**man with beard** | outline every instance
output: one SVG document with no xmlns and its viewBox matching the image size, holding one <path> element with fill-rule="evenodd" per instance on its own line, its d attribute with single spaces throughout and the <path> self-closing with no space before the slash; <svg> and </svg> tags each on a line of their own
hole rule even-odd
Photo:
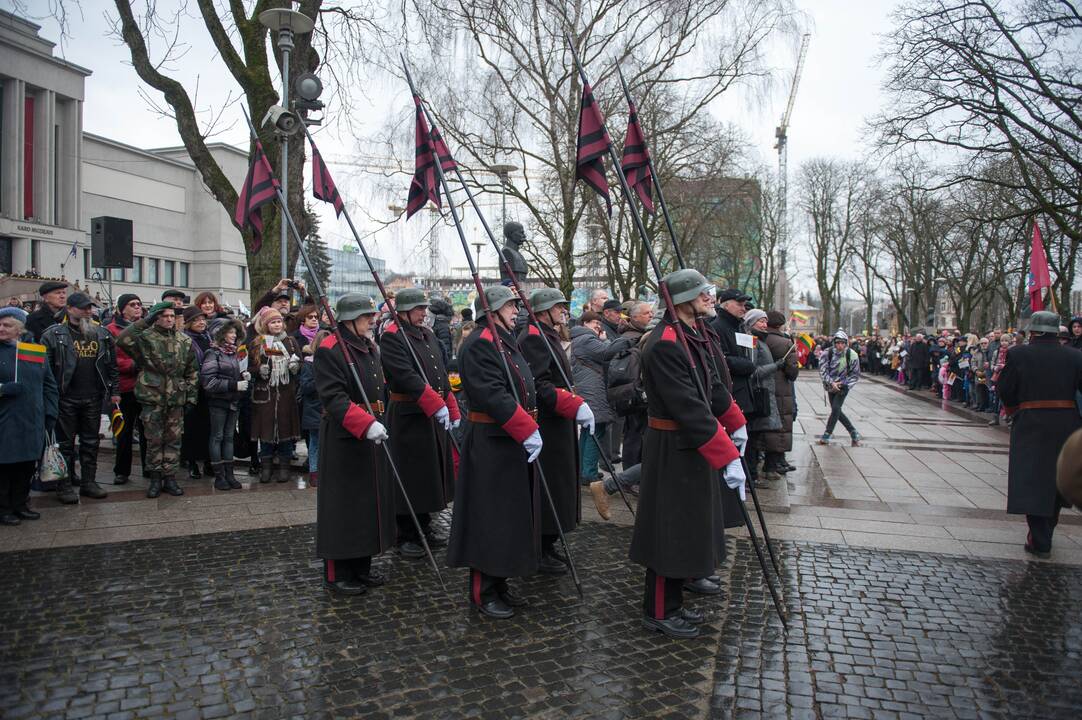
<svg viewBox="0 0 1082 720">
<path fill-rule="evenodd" d="M 430 530 L 431 514 L 443 511 L 453 496 L 455 470 L 448 432 L 460 422 L 460 414 L 451 390 L 441 345 L 433 331 L 424 326 L 428 303 L 424 291 L 417 288 L 405 288 L 397 292 L 395 308 L 396 319 L 386 325 L 379 339 L 380 355 L 387 384 L 390 404 L 387 413 L 388 431 L 395 439 L 391 446 L 396 466 L 416 515 L 430 545 L 446 545 L 446 538 L 437 538 Z M 421 541 L 400 490 L 396 490 L 396 517 L 399 551 L 404 557 L 417 559 L 426 556 Z"/>
<path fill-rule="evenodd" d="M 559 329 L 564 326 L 569 315 L 569 301 L 556 288 L 538 288 L 530 293 L 530 304 L 542 328 L 531 324 L 519 335 L 518 346 L 534 377 L 537 395 L 538 423 L 543 444 L 540 462 L 551 491 L 560 527 L 566 534 L 576 528 L 581 519 L 581 499 L 578 480 L 579 461 L 576 423 L 593 433 L 594 417 L 588 404 L 570 388 L 565 380 L 572 377 L 572 368 L 562 347 Z M 542 509 L 542 527 L 540 571 L 544 574 L 559 575 L 567 572 L 566 558 L 554 548 L 560 532 L 548 504 L 544 503 Z"/>
<path fill-rule="evenodd" d="M 39 294 L 41 298 L 41 305 L 28 316 L 26 324 L 26 331 L 32 334 L 35 342 L 40 342 L 42 336 L 46 329 L 58 323 L 57 316 L 66 308 L 68 283 L 60 281 L 49 281 L 42 284 L 39 288 Z"/>
<path fill-rule="evenodd" d="M 96 482 L 100 421 L 103 399 L 108 398 L 113 405 L 120 403 L 116 349 L 112 334 L 93 319 L 94 303 L 86 293 L 77 292 L 68 297 L 66 311 L 61 322 L 48 328 L 41 337 L 59 392 L 59 410 L 56 428 L 60 449 L 68 465 L 69 477 L 58 482 L 57 497 L 62 504 L 74 504 L 78 502 L 71 480 L 74 476 L 76 436 L 79 441 L 79 463 L 82 480 L 79 495 L 99 499 L 108 495 Z"/>
</svg>

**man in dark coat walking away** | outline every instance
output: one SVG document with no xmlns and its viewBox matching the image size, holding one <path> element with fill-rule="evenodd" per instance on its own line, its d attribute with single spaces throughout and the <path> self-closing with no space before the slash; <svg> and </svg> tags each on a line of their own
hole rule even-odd
<svg viewBox="0 0 1082 720">
<path fill-rule="evenodd" d="M 1058 343 L 1059 317 L 1054 313 L 1040 310 L 1031 316 L 1029 327 L 1030 344 L 1010 348 L 996 388 L 1008 414 L 1012 417 L 1008 477 L 1008 514 L 1026 514 L 1029 532 L 1024 548 L 1028 552 L 1042 558 L 1050 557 L 1053 532 L 1058 522 L 1060 509 L 1068 504 L 1056 489 L 1056 464 L 1061 449 L 1072 433 L 1082 426 L 1075 397 L 1082 388 L 1082 352 Z"/>
<path fill-rule="evenodd" d="M 544 446 L 539 462 L 547 480 L 557 511 L 560 526 L 566 534 L 575 529 L 581 520 L 581 499 L 578 477 L 579 460 L 576 421 L 592 433 L 594 425 L 593 412 L 581 396 L 576 395 L 563 378 L 572 378 L 572 367 L 562 347 L 558 328 L 566 323 L 569 313 L 569 302 L 558 289 L 540 288 L 530 292 L 530 304 L 541 325 L 541 330 L 531 324 L 519 335 L 518 346 L 534 377 L 537 397 L 539 429 Z M 566 558 L 554 549 L 560 533 L 547 502 L 542 503 L 542 552 L 539 569 L 544 574 L 559 575 L 567 572 Z"/>
<path fill-rule="evenodd" d="M 371 557 L 393 547 L 396 538 L 394 491 L 384 452 L 377 446 L 389 438 L 385 426 L 367 410 L 346 358 L 350 358 L 363 382 L 365 392 L 377 416 L 384 408 L 385 383 L 378 350 L 367 334 L 377 310 L 371 298 L 357 293 L 348 293 L 337 299 L 336 312 L 344 345 L 332 334 L 316 350 L 313 365 L 317 390 L 325 412 L 320 429 L 319 460 L 320 483 L 317 500 L 316 555 L 324 560 L 324 587 L 339 594 L 356 595 L 364 593 L 367 587 L 383 585 L 385 579 L 371 570 Z"/>
<path fill-rule="evenodd" d="M 389 391 L 388 430 L 395 439 L 391 445 L 392 454 L 409 499 L 430 545 L 446 545 L 446 537 L 436 537 L 430 530 L 431 515 L 444 509 L 453 496 L 454 464 L 448 433 L 460 420 L 458 408 L 451 390 L 441 345 L 434 332 L 423 326 L 428 304 L 424 291 L 416 288 L 407 288 L 397 292 L 395 304 L 396 319 L 385 326 L 379 341 L 383 366 Z M 396 491 L 396 517 L 399 553 L 408 558 L 422 558 L 426 554 L 400 489 Z"/>
<path fill-rule="evenodd" d="M 542 451 L 542 440 L 536 420 L 536 396 L 533 376 L 512 335 L 518 311 L 517 297 L 503 285 L 484 288 L 488 311 L 479 296 L 474 305 L 481 328 L 464 340 L 459 359 L 461 380 L 470 400 L 470 411 L 455 490 L 454 513 L 447 557 L 451 567 L 470 567 L 469 593 L 471 602 L 482 614 L 499 619 L 511 617 L 523 600 L 509 589 L 507 578 L 535 575 L 539 567 L 541 534 L 540 508 L 542 500 L 538 477 L 532 465 Z M 500 343 L 499 350 L 487 316 L 491 312 Z M 509 382 L 505 368 L 510 369 L 513 385 Z"/>
<path fill-rule="evenodd" d="M 643 625 L 672 637 L 687 638 L 699 635 L 696 625 L 704 620 L 701 611 L 683 608 L 683 585 L 688 578 L 704 578 L 714 573 L 722 557 L 721 509 L 716 471 L 723 468 L 726 483 L 741 489 L 745 480 L 738 451 L 719 416 L 725 417 L 732 403 L 722 384 L 712 381 L 709 341 L 699 336 L 695 326 L 696 316 L 707 312 L 714 302 L 710 286 L 699 272 L 687 268 L 664 277 L 675 306 L 651 332 L 643 345 L 642 364 L 648 400 L 648 427 L 644 441 L 640 502 L 630 549 L 631 560 L 646 567 Z M 680 323 L 688 341 L 687 351 L 680 341 L 675 324 Z M 707 400 L 701 396 L 700 386 L 712 394 Z M 689 360 L 688 351 L 694 355 L 694 365 Z"/>
</svg>

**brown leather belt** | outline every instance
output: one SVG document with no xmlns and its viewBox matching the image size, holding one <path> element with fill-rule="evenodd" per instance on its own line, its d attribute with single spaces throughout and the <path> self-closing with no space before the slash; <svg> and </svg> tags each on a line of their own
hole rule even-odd
<svg viewBox="0 0 1082 720">
<path fill-rule="evenodd" d="M 674 420 L 652 417 L 648 417 L 648 427 L 658 430 L 667 431 L 679 431 L 679 426 Z"/>
<path fill-rule="evenodd" d="M 389 401 L 400 402 L 410 402 L 412 403 L 417 401 L 410 395 L 403 393 L 389 392 Z"/>
<path fill-rule="evenodd" d="M 467 415 L 468 421 L 483 424 L 497 424 L 497 421 L 489 415 L 485 413 L 474 411 L 469 411 Z M 527 411 L 531 418 L 536 421 L 537 417 L 537 409 Z"/>
<path fill-rule="evenodd" d="M 1039 409 L 1077 409 L 1077 405 L 1075 401 L 1071 400 L 1044 400 L 1040 401 L 1025 401 L 1010 409 L 1015 412 L 1020 410 Z"/>
</svg>

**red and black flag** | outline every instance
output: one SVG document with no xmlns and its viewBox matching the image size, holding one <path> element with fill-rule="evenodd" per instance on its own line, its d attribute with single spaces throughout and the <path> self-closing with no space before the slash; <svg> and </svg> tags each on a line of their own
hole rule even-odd
<svg viewBox="0 0 1082 720">
<path fill-rule="evenodd" d="M 336 212 L 336 217 L 340 217 L 344 209 L 344 204 L 339 194 L 327 167 L 314 143 L 312 143 L 312 165 L 313 193 L 315 198 L 333 204 Z"/>
<path fill-rule="evenodd" d="M 444 171 L 454 170 L 456 164 L 451 155 L 437 128 L 429 129 L 420 97 L 416 93 L 413 97 L 416 108 L 415 139 L 415 171 L 408 194 L 406 214 L 407 219 L 425 206 L 429 200 L 441 207 L 434 155 L 439 158 L 441 166 Z"/>
<path fill-rule="evenodd" d="M 586 83 L 583 89 L 579 122 L 576 179 L 582 179 L 604 198 L 610 217 L 612 207 L 602 158 L 608 152 L 611 142 L 606 132 L 600 110 L 594 99 L 591 86 Z"/>
<path fill-rule="evenodd" d="M 250 157 L 250 168 L 239 195 L 234 217 L 236 224 L 243 230 L 251 225 L 253 238 L 252 249 L 253 253 L 259 253 L 262 243 L 263 221 L 261 211 L 262 206 L 275 201 L 277 197 L 277 190 L 280 186 L 271 169 L 260 142 L 255 140 L 255 153 Z"/>
<path fill-rule="evenodd" d="M 624 144 L 621 166 L 629 184 L 636 192 L 644 208 L 652 215 L 655 211 L 652 195 L 653 182 L 648 148 L 637 115 L 637 111 L 633 102 L 628 99 L 629 115 L 627 131 Z"/>
</svg>

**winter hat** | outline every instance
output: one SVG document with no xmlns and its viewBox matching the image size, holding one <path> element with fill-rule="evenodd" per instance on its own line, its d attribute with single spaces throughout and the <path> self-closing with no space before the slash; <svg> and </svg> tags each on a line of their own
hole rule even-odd
<svg viewBox="0 0 1082 720">
<path fill-rule="evenodd" d="M 849 337 L 844 331 L 839 329 L 833 336 L 832 341 L 836 341 L 840 340 L 846 342 L 848 345 Z"/>
<path fill-rule="evenodd" d="M 119 296 L 116 306 L 117 313 L 122 313 L 126 306 L 133 301 L 139 301 L 140 299 L 138 295 L 130 293 L 126 293 Z"/>
<path fill-rule="evenodd" d="M 267 306 L 260 309 L 256 315 L 254 322 L 254 326 L 257 333 L 262 334 L 267 334 L 267 326 L 270 321 L 276 318 L 283 319 L 282 313 L 271 307 Z"/>
<path fill-rule="evenodd" d="M 745 327 L 750 328 L 759 320 L 767 318 L 767 313 L 760 309 L 752 309 L 746 313 L 743 319 Z"/>
<path fill-rule="evenodd" d="M 28 315 L 24 309 L 13 306 L 6 306 L 1 308 L 0 309 L 0 319 L 7 317 L 12 317 L 21 323 L 25 325 Z"/>
<path fill-rule="evenodd" d="M 769 328 L 781 328 L 785 323 L 785 315 L 776 310 L 767 311 L 767 323 Z"/>
<path fill-rule="evenodd" d="M 189 323 L 200 317 L 205 317 L 205 314 L 203 310 L 197 306 L 192 305 L 183 309 L 182 314 L 185 323 Z"/>
<path fill-rule="evenodd" d="M 245 333 L 243 324 L 238 320 L 231 318 L 215 318 L 208 323 L 208 331 L 212 339 L 216 342 L 221 340 L 227 330 L 233 327 L 237 332 L 237 342 L 243 341 Z"/>
</svg>

